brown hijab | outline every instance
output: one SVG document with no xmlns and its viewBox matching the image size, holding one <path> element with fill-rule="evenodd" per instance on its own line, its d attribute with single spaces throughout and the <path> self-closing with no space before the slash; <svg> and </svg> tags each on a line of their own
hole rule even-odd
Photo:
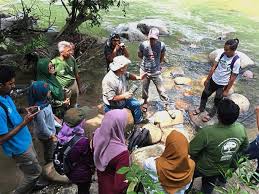
<svg viewBox="0 0 259 194">
<path fill-rule="evenodd" d="M 160 157 L 156 159 L 156 167 L 159 180 L 164 189 L 170 194 L 173 194 L 180 189 L 186 185 L 191 182 L 193 176 L 195 165 L 194 161 L 189 158 L 188 151 L 188 142 L 185 136 L 181 133 L 174 130 L 168 136 L 166 140 L 165 149 L 163 153 Z"/>
</svg>

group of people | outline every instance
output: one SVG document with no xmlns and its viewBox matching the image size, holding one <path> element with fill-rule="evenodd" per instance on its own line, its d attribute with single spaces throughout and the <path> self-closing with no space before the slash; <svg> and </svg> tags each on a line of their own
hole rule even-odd
<svg viewBox="0 0 259 194">
<path fill-rule="evenodd" d="M 22 119 L 10 95 L 11 90 L 15 88 L 15 72 L 10 66 L 0 66 L 0 143 L 5 154 L 13 159 L 24 175 L 24 179 L 12 193 L 23 194 L 31 192 L 41 174 L 42 169 L 37 158 L 32 141 L 32 136 L 27 126 L 32 120 L 37 137 L 43 145 L 45 163 L 53 162 L 53 153 L 57 143 L 65 146 L 78 137 L 67 156 L 72 168 L 66 174 L 70 181 L 78 186 L 78 194 L 89 194 L 93 174 L 97 171 L 98 183 L 98 190 L 100 194 L 125 194 L 128 186 L 125 176 L 117 173 L 120 168 L 131 165 L 130 157 L 124 132 L 128 122 L 128 116 L 125 108 L 131 110 L 136 125 L 145 121 L 143 112 L 147 111 L 149 85 L 152 80 L 156 87 L 162 101 L 168 102 L 168 97 L 162 83 L 161 68 L 160 63 L 164 61 L 165 51 L 165 44 L 159 40 L 159 29 L 151 28 L 147 40 L 140 44 L 138 54 L 142 61 L 140 67 L 140 75 L 135 75 L 127 72 L 127 67 L 130 63 L 129 56 L 126 46 L 122 43 L 118 34 L 112 34 L 106 44 L 104 53 L 106 58 L 108 71 L 102 82 L 102 90 L 105 114 L 100 127 L 96 129 L 92 137 L 86 137 L 84 129 L 87 127 L 85 123 L 85 109 L 77 106 L 77 97 L 81 90 L 77 64 L 73 56 L 74 45 L 64 40 L 58 44 L 60 56 L 53 59 L 41 58 L 36 60 L 36 79 L 29 89 L 27 114 Z M 217 124 L 201 128 L 189 144 L 186 137 L 181 133 L 174 130 L 168 136 L 165 143 L 165 149 L 162 155 L 156 158 L 152 157 L 143 161 L 144 167 L 150 173 L 150 177 L 156 182 L 160 183 L 159 191 L 172 194 L 182 194 L 192 187 L 193 180 L 197 177 L 202 177 L 202 192 L 208 194 L 212 192 L 217 181 L 226 183 L 225 174 L 229 168 L 236 168 L 235 161 L 242 155 L 246 154 L 250 159 L 259 158 L 259 136 L 249 144 L 244 126 L 236 121 L 239 116 L 239 106 L 229 99 L 223 97 L 227 95 L 239 72 L 240 60 L 235 51 L 239 43 L 238 39 L 232 39 L 225 42 L 224 52 L 217 57 L 204 84 L 205 88 L 202 94 L 200 107 L 192 113 L 197 115 L 204 111 L 208 97 L 216 91 L 214 110 L 203 118 L 204 123 L 217 113 L 218 120 Z M 127 79 L 134 80 L 142 80 L 142 95 L 143 101 L 142 108 L 140 102 L 133 97 L 134 90 L 128 89 Z M 259 107 L 256 111 L 258 130 L 259 128 Z M 56 131 L 57 122 L 61 125 L 60 131 Z M 259 172 L 259 165 L 255 171 Z M 259 178 L 255 176 L 255 181 Z"/>
</svg>

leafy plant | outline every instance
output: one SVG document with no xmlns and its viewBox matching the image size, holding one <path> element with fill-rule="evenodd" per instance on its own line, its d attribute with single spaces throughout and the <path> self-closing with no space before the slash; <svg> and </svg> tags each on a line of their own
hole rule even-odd
<svg viewBox="0 0 259 194">
<path fill-rule="evenodd" d="M 160 186 L 159 182 L 156 182 L 151 178 L 150 173 L 152 173 L 148 171 L 140 168 L 138 165 L 133 163 L 130 167 L 123 167 L 116 172 L 119 174 L 125 174 L 126 176 L 127 181 L 128 179 L 129 185 L 127 190 L 127 194 L 142 194 L 142 192 L 138 192 L 138 193 L 135 191 L 137 187 L 141 184 L 142 184 L 145 189 L 145 191 L 150 192 L 151 192 L 152 190 L 153 194 L 162 194 L 165 192 L 160 191 L 159 186 Z"/>
</svg>

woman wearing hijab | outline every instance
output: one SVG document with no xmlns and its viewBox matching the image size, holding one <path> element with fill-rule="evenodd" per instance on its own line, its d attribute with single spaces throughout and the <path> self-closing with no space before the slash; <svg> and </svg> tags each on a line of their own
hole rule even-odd
<svg viewBox="0 0 259 194">
<path fill-rule="evenodd" d="M 42 80 L 46 81 L 49 85 L 49 88 L 51 92 L 51 96 L 52 98 L 51 102 L 54 114 L 59 117 L 62 119 L 66 108 L 69 104 L 69 98 L 67 98 L 65 99 L 64 91 L 62 87 L 55 76 L 55 69 L 54 65 L 50 63 L 49 59 L 45 58 L 42 58 L 38 60 L 37 65 L 37 81 Z"/>
<path fill-rule="evenodd" d="M 88 139 L 85 135 L 84 129 L 85 121 L 85 112 L 82 108 L 78 109 L 76 108 L 72 108 L 65 112 L 64 118 L 64 122 L 62 128 L 58 134 L 58 140 L 60 144 L 65 145 L 76 136 L 80 136 L 79 140 L 73 145 L 68 155 L 69 164 L 73 164 L 73 167 L 71 167 L 71 171 L 67 174 L 66 174 L 70 181 L 78 186 L 78 194 L 90 194 L 89 190 L 91 185 L 92 176 L 94 172 L 94 165 L 93 161 L 92 152 L 90 148 L 90 144 Z"/>
<path fill-rule="evenodd" d="M 56 144 L 57 141 L 56 136 L 56 132 L 54 120 L 54 117 L 51 106 L 48 101 L 48 96 L 50 95 L 49 84 L 43 81 L 35 81 L 37 82 L 33 82 L 29 90 L 29 98 L 28 98 L 30 106 L 34 106 L 40 110 L 34 118 L 34 125 L 35 131 L 39 140 L 42 142 L 44 150 L 44 159 L 46 164 L 50 162 L 52 162 L 52 158 L 53 154 Z"/>
<path fill-rule="evenodd" d="M 156 158 L 152 157 L 144 161 L 144 168 L 149 171 L 151 176 L 154 181 L 159 181 L 165 193 L 174 194 L 183 194 L 189 187 L 191 183 L 194 171 L 195 165 L 194 161 L 189 158 L 188 151 L 188 142 L 185 136 L 179 132 L 173 130 L 168 136 L 166 140 L 165 149 L 163 153 L 160 157 Z"/>
<path fill-rule="evenodd" d="M 129 153 L 127 147 L 125 143 L 124 130 L 127 124 L 127 113 L 125 109 L 115 109 L 110 111 L 105 114 L 101 124 L 101 127 L 97 129 L 94 134 L 93 140 L 94 158 L 94 162 L 97 169 L 98 182 L 98 186 L 99 194 L 121 194 L 125 193 L 128 186 L 125 180 L 125 176 L 116 173 L 121 167 L 129 166 Z"/>
</svg>

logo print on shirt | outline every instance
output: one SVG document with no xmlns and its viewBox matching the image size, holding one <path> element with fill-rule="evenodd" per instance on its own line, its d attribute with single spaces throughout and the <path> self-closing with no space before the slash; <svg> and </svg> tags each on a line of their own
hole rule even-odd
<svg viewBox="0 0 259 194">
<path fill-rule="evenodd" d="M 239 148 L 240 142 L 240 140 L 236 138 L 229 138 L 227 139 L 218 145 L 219 148 L 220 146 L 222 156 L 220 160 L 220 161 L 224 161 L 229 160 L 231 159 L 234 153 L 236 153 Z"/>
</svg>

